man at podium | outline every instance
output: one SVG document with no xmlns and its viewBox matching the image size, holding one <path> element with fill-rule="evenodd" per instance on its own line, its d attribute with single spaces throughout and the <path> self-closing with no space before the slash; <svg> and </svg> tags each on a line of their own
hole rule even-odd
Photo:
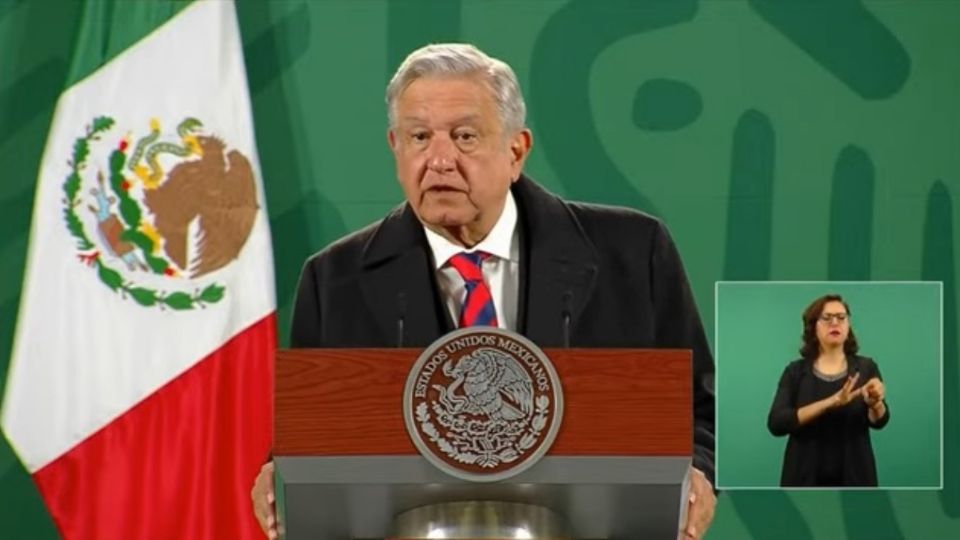
<svg viewBox="0 0 960 540">
<path fill-rule="evenodd" d="M 526 107 L 515 75 L 509 65 L 465 44 L 428 45 L 409 54 L 390 81 L 386 92 L 389 126 L 387 137 L 406 200 L 383 219 L 337 241 L 309 259 L 303 269 L 293 315 L 291 341 L 292 347 L 423 347 L 458 327 L 487 324 L 518 332 L 540 346 L 678 348 L 693 350 L 694 458 L 685 538 L 701 538 L 712 520 L 716 500 L 712 486 L 714 475 L 714 368 L 704 331 L 677 251 L 662 222 L 636 210 L 564 201 L 522 174 L 523 166 L 532 146 L 532 135 L 525 123 Z M 272 464 L 265 465 L 252 491 L 256 515 L 268 536 L 276 535 L 273 506 Z"/>
</svg>

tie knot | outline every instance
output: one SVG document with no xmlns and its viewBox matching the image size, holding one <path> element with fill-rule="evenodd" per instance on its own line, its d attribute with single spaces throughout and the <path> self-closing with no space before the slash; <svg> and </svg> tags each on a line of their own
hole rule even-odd
<svg viewBox="0 0 960 540">
<path fill-rule="evenodd" d="M 451 257 L 448 262 L 455 269 L 456 269 L 463 279 L 468 282 L 483 281 L 482 268 L 482 262 L 490 256 L 489 253 L 478 251 L 470 253 L 462 252 Z"/>
<path fill-rule="evenodd" d="M 481 267 L 484 260 L 491 256 L 488 252 L 475 251 L 471 253 L 462 252 L 452 256 L 447 263 L 456 270 L 464 280 L 465 295 L 459 319 L 460 328 L 480 325 L 497 326 L 496 308 L 490 290 L 484 281 Z"/>
</svg>

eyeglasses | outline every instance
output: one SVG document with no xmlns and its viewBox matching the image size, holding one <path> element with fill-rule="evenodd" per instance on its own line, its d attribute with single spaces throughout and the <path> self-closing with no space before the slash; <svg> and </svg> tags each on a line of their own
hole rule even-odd
<svg viewBox="0 0 960 540">
<path fill-rule="evenodd" d="M 848 314 L 842 313 L 823 313 L 819 318 L 819 320 L 825 323 L 829 323 L 835 319 L 839 323 L 845 322 L 849 318 Z"/>
</svg>

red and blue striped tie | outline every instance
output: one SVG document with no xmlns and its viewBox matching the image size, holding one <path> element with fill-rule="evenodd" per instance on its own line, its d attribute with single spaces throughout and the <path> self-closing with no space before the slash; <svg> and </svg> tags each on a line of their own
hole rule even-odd
<svg viewBox="0 0 960 540">
<path fill-rule="evenodd" d="M 448 262 L 452 267 L 456 269 L 464 280 L 467 293 L 461 312 L 459 320 L 459 327 L 480 326 L 484 325 L 496 327 L 498 325 L 495 308 L 490 290 L 484 281 L 482 271 L 482 262 L 491 255 L 484 252 L 475 252 L 471 253 L 460 253 L 450 258 Z"/>
</svg>

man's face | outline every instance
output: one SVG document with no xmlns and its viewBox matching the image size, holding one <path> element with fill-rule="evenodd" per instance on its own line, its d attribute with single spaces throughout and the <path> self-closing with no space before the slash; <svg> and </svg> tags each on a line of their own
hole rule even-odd
<svg viewBox="0 0 960 540">
<path fill-rule="evenodd" d="M 469 238 L 475 244 L 493 227 L 500 215 L 510 184 L 519 177 L 530 143 L 529 131 L 524 130 L 515 134 L 505 134 L 491 90 L 481 79 L 472 77 L 429 77 L 416 80 L 405 88 L 396 101 L 396 126 L 387 135 L 395 157 L 398 179 L 412 208 L 422 222 L 437 232 L 448 231 L 457 239 Z"/>
</svg>

